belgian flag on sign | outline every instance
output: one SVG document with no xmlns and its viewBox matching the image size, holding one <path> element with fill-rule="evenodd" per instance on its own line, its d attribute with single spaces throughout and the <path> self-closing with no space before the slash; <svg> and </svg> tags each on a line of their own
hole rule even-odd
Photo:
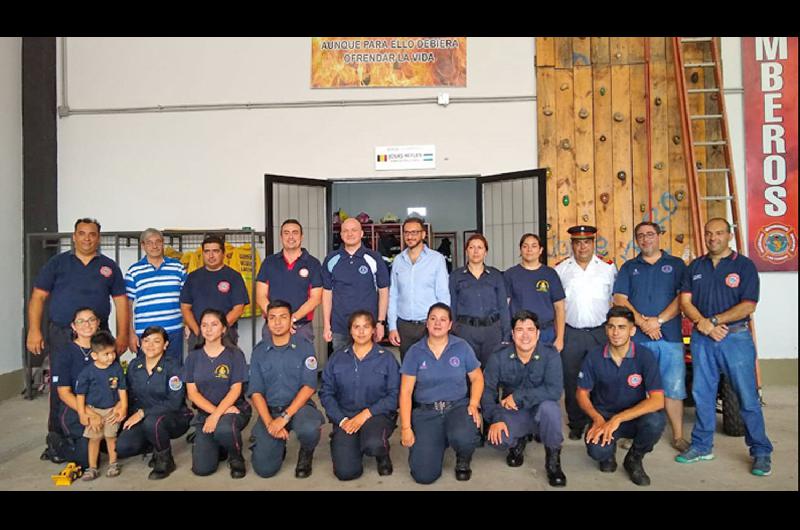
<svg viewBox="0 0 800 530">
<path fill-rule="evenodd" d="M 380 162 L 387 162 L 388 160 L 388 155 L 384 154 L 382 155 L 377 155 L 377 161 Z"/>
</svg>

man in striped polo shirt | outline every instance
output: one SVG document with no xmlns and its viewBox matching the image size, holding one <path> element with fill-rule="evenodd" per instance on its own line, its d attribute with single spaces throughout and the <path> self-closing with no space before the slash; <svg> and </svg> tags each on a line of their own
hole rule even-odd
<svg viewBox="0 0 800 530">
<path fill-rule="evenodd" d="M 130 350 L 138 354 L 140 345 L 139 338 L 148 326 L 162 326 L 169 334 L 169 343 L 166 353 L 182 364 L 183 342 L 183 319 L 180 307 L 180 293 L 187 276 L 180 261 L 164 256 L 164 237 L 158 229 L 148 228 L 140 236 L 140 242 L 145 255 L 142 259 L 130 266 L 125 276 L 126 289 L 133 316 L 130 337 Z"/>
</svg>

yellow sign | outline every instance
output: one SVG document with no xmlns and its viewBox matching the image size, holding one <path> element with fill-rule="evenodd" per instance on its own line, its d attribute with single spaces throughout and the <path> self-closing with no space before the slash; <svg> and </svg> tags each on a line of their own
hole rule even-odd
<svg viewBox="0 0 800 530">
<path fill-rule="evenodd" d="M 312 37 L 311 88 L 386 87 L 466 87 L 466 37 Z"/>
</svg>

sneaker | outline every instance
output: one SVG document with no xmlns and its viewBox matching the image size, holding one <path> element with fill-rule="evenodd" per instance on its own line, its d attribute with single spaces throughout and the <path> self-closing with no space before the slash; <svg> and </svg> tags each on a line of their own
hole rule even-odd
<svg viewBox="0 0 800 530">
<path fill-rule="evenodd" d="M 118 462 L 114 462 L 109 464 L 109 467 L 106 473 L 106 476 L 111 478 L 119 476 L 121 472 L 121 467 L 119 463 Z"/>
<path fill-rule="evenodd" d="M 95 479 L 99 476 L 99 472 L 97 468 L 94 468 L 90 467 L 83 473 L 82 478 L 83 481 L 90 481 Z"/>
<path fill-rule="evenodd" d="M 771 455 L 767 455 L 763 456 L 755 456 L 752 464 L 751 473 L 758 476 L 768 476 L 772 474 L 771 465 Z"/>
<path fill-rule="evenodd" d="M 689 442 L 682 438 L 676 438 L 678 439 L 673 439 L 671 443 L 671 447 L 675 449 L 680 453 L 684 453 L 689 450 L 690 446 Z"/>
<path fill-rule="evenodd" d="M 675 461 L 679 463 L 694 463 L 700 461 L 706 461 L 714 459 L 713 453 L 702 453 L 690 446 L 689 449 L 675 457 Z"/>
</svg>

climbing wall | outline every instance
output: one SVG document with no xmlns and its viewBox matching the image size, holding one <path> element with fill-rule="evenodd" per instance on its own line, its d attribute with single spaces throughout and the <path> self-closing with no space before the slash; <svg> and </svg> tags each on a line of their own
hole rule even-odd
<svg viewBox="0 0 800 530">
<path fill-rule="evenodd" d="M 597 251 L 620 266 L 639 252 L 633 237 L 633 228 L 639 221 L 652 220 L 662 227 L 661 246 L 684 260 L 690 259 L 692 232 L 688 213 L 689 203 L 683 154 L 678 99 L 674 70 L 671 38 L 611 37 L 544 37 L 536 39 L 536 57 L 539 166 L 547 168 L 547 227 L 548 263 L 552 264 L 570 254 L 568 228 L 576 224 L 590 224 L 598 227 Z M 687 78 L 690 88 L 713 86 L 713 74 L 690 71 Z M 707 122 L 693 122 L 695 138 L 715 138 L 720 133 Z M 717 195 L 717 183 L 701 181 L 699 186 L 709 195 Z M 705 167 L 722 167 L 713 154 L 697 162 Z M 713 102 L 701 100 L 691 114 L 702 114 Z M 718 204 L 711 203 L 708 213 L 725 215 Z"/>
</svg>

